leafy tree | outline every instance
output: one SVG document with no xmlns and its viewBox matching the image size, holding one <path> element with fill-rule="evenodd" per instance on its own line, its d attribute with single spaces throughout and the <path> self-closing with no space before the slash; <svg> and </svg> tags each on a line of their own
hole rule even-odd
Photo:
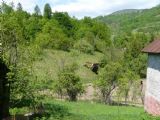
<svg viewBox="0 0 160 120">
<path fill-rule="evenodd" d="M 94 35 L 100 39 L 98 40 L 102 40 L 105 41 L 106 45 L 106 46 L 110 46 L 111 42 L 110 38 L 111 36 L 110 37 L 111 33 L 110 35 L 110 30 L 107 25 L 99 22 L 95 21 L 92 28 Z"/>
<path fill-rule="evenodd" d="M 10 6 L 3 2 L 1 6 L 1 11 L 0 9 L 1 13 L 7 14 L 11 14 L 9 13 L 13 12 L 13 10 L 12 6 Z"/>
<path fill-rule="evenodd" d="M 132 34 L 130 38 L 128 39 L 130 39 L 127 45 L 126 51 L 124 52 L 124 56 L 125 66 L 127 66 L 127 68 L 135 73 L 135 74 L 140 75 L 141 79 L 142 78 L 146 76 L 144 73 L 144 70 L 146 70 L 146 64 L 144 64 L 144 62 L 147 63 L 146 59 L 147 61 L 146 55 L 142 55 L 141 49 L 142 50 L 146 43 L 148 43 L 149 39 L 145 34 L 139 33 L 135 33 L 133 34 Z"/>
<path fill-rule="evenodd" d="M 112 91 L 116 88 L 118 81 L 118 79 L 121 73 L 121 65 L 117 62 L 111 62 L 107 64 L 100 72 L 99 77 L 95 84 L 98 88 L 100 91 L 102 96 L 103 102 L 107 104 L 111 104 L 112 102 L 111 97 Z"/>
<path fill-rule="evenodd" d="M 56 85 L 54 86 L 57 87 L 58 91 L 62 91 L 60 92 L 64 91 L 66 92 L 68 96 L 70 101 L 76 101 L 77 99 L 78 94 L 81 94 L 83 92 L 83 88 L 82 83 L 80 79 L 76 74 L 75 76 L 75 71 L 77 67 L 75 65 L 74 63 L 73 65 L 65 67 L 64 68 L 62 71 L 61 70 L 58 76 L 58 81 Z"/>
<path fill-rule="evenodd" d="M 44 16 L 43 14 L 44 18 L 50 19 L 52 15 L 52 10 L 49 4 L 47 4 L 49 3 L 45 4 L 44 9 Z"/>
<path fill-rule="evenodd" d="M 125 100 L 125 104 L 127 104 L 128 97 L 129 95 L 129 91 L 132 90 L 130 89 L 134 87 L 131 87 L 135 85 L 134 84 L 139 78 L 139 76 L 134 73 L 132 73 L 134 72 L 127 69 L 124 69 L 123 74 L 122 72 L 121 76 L 119 76 L 118 82 L 119 90 L 119 94 L 125 95 L 124 96 Z"/>
<path fill-rule="evenodd" d="M 82 19 L 82 22 L 89 27 L 93 27 L 94 21 L 89 17 L 84 17 L 84 19 Z"/>
<path fill-rule="evenodd" d="M 38 5 L 36 5 L 34 9 L 34 15 L 36 16 L 40 16 L 41 14 L 41 13 L 40 9 Z"/>
<path fill-rule="evenodd" d="M 1 37 L 0 42 L 2 45 L 2 51 L 3 51 L 0 57 L 1 57 L 2 62 L 6 65 L 9 70 L 5 79 L 4 78 L 5 83 L 4 86 L 8 88 L 4 91 L 6 91 L 4 94 L 5 107 L 2 107 L 6 110 L 4 111 L 9 111 L 9 107 L 13 106 L 15 107 L 19 106 L 22 101 L 26 99 L 33 100 L 33 96 L 31 87 L 30 85 L 32 76 L 31 69 L 32 60 L 33 56 L 30 55 L 34 55 L 28 51 L 32 51 L 27 45 L 23 35 L 23 30 L 24 25 L 22 21 L 24 21 L 27 19 L 25 12 L 16 11 L 9 14 L 5 12 L 2 14 L 0 14 L 1 27 L 0 34 Z M 16 14 L 18 13 L 23 13 L 21 14 Z M 0 86 L 2 85 L 0 82 Z"/>
<path fill-rule="evenodd" d="M 5 77 L 5 79 L 3 79 L 4 83 L 0 85 L 0 86 L 2 85 L 4 90 L 2 90 L 4 97 L 2 101 L 3 105 L 2 112 L 4 108 L 5 109 L 5 113 L 3 113 L 2 117 L 7 117 L 9 114 L 9 107 L 14 104 L 15 106 L 15 103 L 18 104 L 18 102 L 12 102 L 15 100 L 21 99 L 29 93 L 28 88 L 29 87 L 28 84 L 29 82 L 27 78 L 29 76 L 28 71 L 24 71 L 25 66 L 24 62 L 23 64 L 21 63 L 23 59 L 22 58 L 24 57 L 21 52 L 22 52 L 22 48 L 20 52 L 16 50 L 21 48 L 18 45 L 17 47 L 17 43 L 20 43 L 20 41 L 18 41 L 18 36 L 16 36 L 16 32 L 11 31 L 11 30 L 6 27 L 4 30 L 2 25 L 2 27 L 1 34 L 3 47 L 2 50 L 3 50 L 1 58 L 2 62 L 1 63 L 5 64 L 7 67 L 7 73 Z M 19 59 L 18 61 L 17 57 L 18 55 Z M 3 65 L 1 69 L 5 69 L 3 67 Z M 6 72 L 2 70 L 1 72 Z M 29 96 L 32 94 L 28 94 Z M 29 67 L 29 65 L 26 66 Z M 28 67 L 27 70 L 29 69 Z M 4 101 L 6 102 L 3 102 Z M 10 103 L 12 104 L 9 104 Z"/>
<path fill-rule="evenodd" d="M 37 16 L 33 16 L 28 19 L 24 21 L 23 22 L 24 26 L 23 24 L 24 29 L 24 33 L 23 33 L 25 37 L 25 39 L 29 42 L 30 41 L 34 41 L 35 38 L 37 33 L 41 31 L 42 29 L 42 25 L 40 25 L 40 20 L 42 19 L 38 19 Z"/>
<path fill-rule="evenodd" d="M 23 4 L 19 3 L 17 5 L 17 11 L 22 11 L 23 10 L 22 5 Z"/>
<path fill-rule="evenodd" d="M 43 48 L 50 48 L 59 49 L 63 50 L 68 51 L 72 45 L 73 40 L 72 42 L 71 39 L 67 38 L 65 34 L 64 34 L 62 29 L 60 29 L 58 22 L 55 20 L 51 20 L 49 21 L 43 26 L 42 31 L 42 32 L 37 35 L 35 42 Z"/>
<path fill-rule="evenodd" d="M 73 36 L 74 28 L 73 24 L 72 23 L 71 19 L 68 14 L 69 13 L 63 12 L 56 12 L 53 14 L 53 18 L 57 20 L 62 28 L 65 34 L 66 33 L 69 37 L 72 36 Z"/>
</svg>

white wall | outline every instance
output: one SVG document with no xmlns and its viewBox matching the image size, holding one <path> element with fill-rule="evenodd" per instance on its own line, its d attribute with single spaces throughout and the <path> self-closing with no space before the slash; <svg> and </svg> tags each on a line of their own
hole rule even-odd
<svg viewBox="0 0 160 120">
<path fill-rule="evenodd" d="M 147 75 L 147 82 L 146 91 L 146 95 L 152 96 L 153 97 L 157 100 L 160 101 L 160 54 L 149 54 L 148 62 Z"/>
</svg>

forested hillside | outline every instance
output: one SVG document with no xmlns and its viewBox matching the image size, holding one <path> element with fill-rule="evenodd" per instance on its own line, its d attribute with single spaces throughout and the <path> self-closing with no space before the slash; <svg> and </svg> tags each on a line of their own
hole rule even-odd
<svg viewBox="0 0 160 120">
<path fill-rule="evenodd" d="M 80 96 L 85 93 L 85 86 L 89 84 L 95 89 L 96 100 L 93 101 L 110 105 L 115 104 L 128 104 L 127 101 L 131 100 L 132 102 L 140 96 L 141 98 L 141 103 L 143 103 L 143 96 L 141 88 L 141 79 L 145 79 L 146 75 L 147 55 L 141 53 L 142 48 L 151 41 L 159 36 L 159 20 L 160 6 L 146 10 L 131 10 L 128 12 L 124 11 L 103 17 L 98 17 L 95 19 L 88 17 L 79 20 L 74 17 L 70 17 L 67 12 L 52 12 L 51 8 L 49 4 L 45 4 L 43 11 L 36 5 L 32 14 L 23 10 L 23 6 L 19 3 L 16 7 L 12 4 L 7 4 L 3 2 L 0 6 L 0 70 L 0 95 L 2 99 L 0 99 L 0 119 L 8 117 L 10 113 L 15 114 L 26 111 L 34 111 L 35 114 L 43 113 L 42 106 L 45 110 L 45 115 L 50 117 L 51 116 L 57 119 L 65 119 L 65 116 L 75 116 L 78 120 L 80 117 L 76 114 L 67 114 L 66 109 L 61 106 L 53 105 L 52 109 L 49 100 L 63 99 L 71 101 L 78 101 Z M 123 118 L 125 113 L 121 113 Z M 133 115 L 129 113 L 132 117 L 134 119 Z M 48 118 L 43 118 L 47 120 Z"/>
<path fill-rule="evenodd" d="M 134 10 L 126 10 L 118 11 L 110 15 L 106 16 L 100 16 L 95 19 L 97 19 L 107 24 L 112 28 L 114 32 L 118 33 L 134 31 L 141 32 L 151 32 L 149 33 L 159 32 L 160 24 L 159 25 L 160 17 L 160 7 L 159 5 L 150 9 Z"/>
</svg>

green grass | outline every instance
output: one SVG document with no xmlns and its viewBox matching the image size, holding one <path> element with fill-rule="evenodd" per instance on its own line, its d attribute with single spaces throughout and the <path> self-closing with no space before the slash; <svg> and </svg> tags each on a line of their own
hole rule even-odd
<svg viewBox="0 0 160 120">
<path fill-rule="evenodd" d="M 141 107 L 123 106 L 110 106 L 98 103 L 85 102 L 81 101 L 77 102 L 59 101 L 51 99 L 47 99 L 43 101 L 44 107 L 47 114 L 40 120 L 160 120 L 160 118 L 150 116 L 143 111 L 145 110 Z M 21 113 L 23 114 L 28 112 L 25 111 L 28 109 L 24 108 L 13 108 L 15 109 L 10 109 L 11 114 L 13 115 Z"/>
<path fill-rule="evenodd" d="M 63 113 L 64 111 L 62 113 L 61 117 L 57 117 L 51 115 L 52 117 L 46 119 L 52 119 L 54 118 L 64 120 L 159 120 L 159 118 L 155 118 L 150 116 L 145 113 L 144 112 L 143 108 L 139 107 L 123 106 L 110 106 L 98 103 L 80 102 L 74 102 L 58 101 L 48 100 L 47 103 L 51 106 L 56 106 L 54 105 L 61 106 L 63 110 L 65 107 L 65 114 Z"/>
</svg>

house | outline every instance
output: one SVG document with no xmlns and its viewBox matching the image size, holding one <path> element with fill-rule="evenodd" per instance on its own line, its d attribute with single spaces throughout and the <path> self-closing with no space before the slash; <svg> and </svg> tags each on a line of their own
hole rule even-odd
<svg viewBox="0 0 160 120">
<path fill-rule="evenodd" d="M 147 76 L 146 87 L 145 94 L 144 109 L 150 114 L 155 115 L 157 115 L 155 116 L 160 115 L 160 40 L 156 40 L 154 41 L 147 46 L 142 50 L 143 52 L 148 53 L 148 59 Z"/>
</svg>

